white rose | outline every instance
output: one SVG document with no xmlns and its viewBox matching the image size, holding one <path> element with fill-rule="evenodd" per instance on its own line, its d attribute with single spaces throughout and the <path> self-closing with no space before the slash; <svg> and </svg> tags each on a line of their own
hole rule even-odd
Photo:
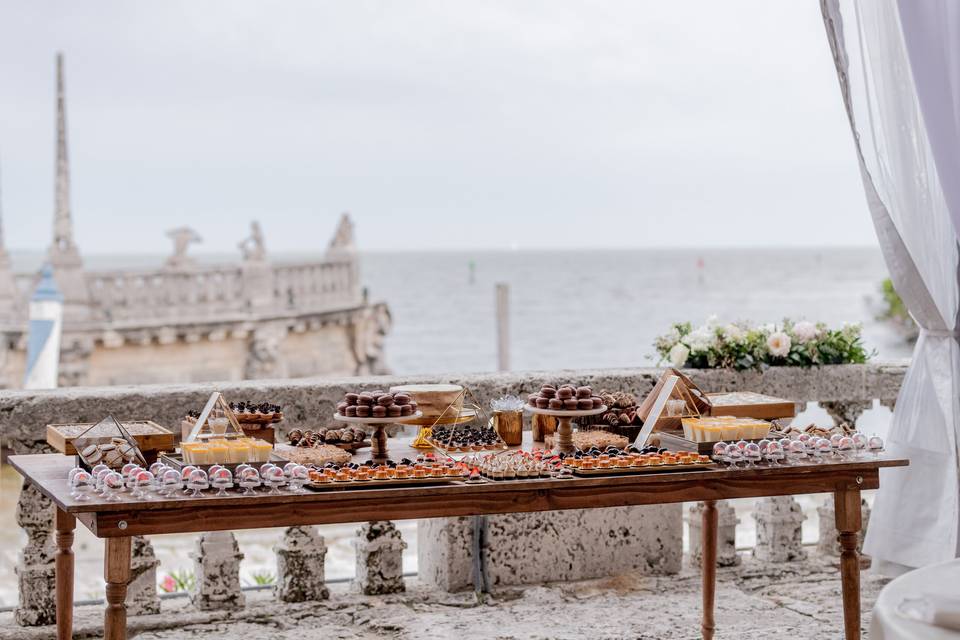
<svg viewBox="0 0 960 640">
<path fill-rule="evenodd" d="M 705 324 L 706 328 L 714 329 L 719 326 L 719 319 L 717 315 L 713 314 L 708 317 Z"/>
<path fill-rule="evenodd" d="M 676 368 L 681 368 L 687 361 L 690 351 L 686 346 L 681 343 L 677 343 L 669 352 L 669 362 Z"/>
<path fill-rule="evenodd" d="M 666 333 L 666 338 L 671 344 L 675 344 L 679 342 L 681 338 L 679 331 L 673 326 L 667 335 Z"/>
<path fill-rule="evenodd" d="M 791 339 L 786 333 L 780 332 L 775 332 L 770 335 L 767 340 L 767 346 L 771 355 L 773 356 L 782 358 L 788 356 L 791 346 Z"/>
<path fill-rule="evenodd" d="M 735 343 L 739 343 L 743 341 L 747 334 L 738 326 L 734 324 L 727 324 L 723 330 L 723 334 L 726 340 Z"/>
<path fill-rule="evenodd" d="M 816 339 L 819 335 L 819 331 L 814 323 L 807 321 L 801 321 L 793 325 L 793 334 L 801 345 Z"/>
<path fill-rule="evenodd" d="M 715 333 L 705 327 L 701 327 L 688 334 L 685 338 L 685 342 L 689 347 L 691 353 L 700 353 L 708 351 L 713 344 L 715 339 Z"/>
</svg>

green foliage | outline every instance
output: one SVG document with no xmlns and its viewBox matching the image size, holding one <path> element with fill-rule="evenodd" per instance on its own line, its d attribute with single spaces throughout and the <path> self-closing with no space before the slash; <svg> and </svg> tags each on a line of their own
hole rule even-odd
<svg viewBox="0 0 960 640">
<path fill-rule="evenodd" d="M 277 576 L 273 573 L 265 570 L 263 571 L 255 571 L 250 573 L 250 580 L 248 584 L 252 583 L 252 585 L 259 586 L 265 586 L 274 585 L 277 580 Z"/>
<path fill-rule="evenodd" d="M 742 370 L 772 366 L 814 366 L 819 365 L 865 363 L 873 354 L 863 346 L 860 325 L 845 325 L 838 329 L 831 329 L 823 323 L 785 321 L 780 325 L 753 326 L 743 322 L 721 325 L 712 317 L 702 326 L 695 328 L 688 322 L 674 324 L 668 333 L 656 338 L 654 346 L 662 362 L 678 367 L 697 368 L 729 368 Z"/>
<path fill-rule="evenodd" d="M 894 287 L 891 279 L 887 278 L 881 284 L 881 291 L 885 305 L 884 309 L 880 314 L 880 319 L 890 319 L 900 321 L 904 321 L 911 320 L 906 306 Z"/>
</svg>

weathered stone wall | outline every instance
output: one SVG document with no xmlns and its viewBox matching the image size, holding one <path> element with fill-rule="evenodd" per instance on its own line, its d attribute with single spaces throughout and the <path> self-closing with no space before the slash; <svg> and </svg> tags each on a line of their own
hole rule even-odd
<svg viewBox="0 0 960 640">
<path fill-rule="evenodd" d="M 578 380 L 597 389 L 627 389 L 641 396 L 649 392 L 662 371 L 655 368 L 620 369 L 427 376 L 385 376 L 237 381 L 218 383 L 176 384 L 104 387 L 77 387 L 46 391 L 0 391 L 0 436 L 4 445 L 23 451 L 44 438 L 44 425 L 67 420 L 96 421 L 110 413 L 121 419 L 151 419 L 174 428 L 188 409 L 201 407 L 212 390 L 221 390 L 229 400 L 267 400 L 283 405 L 286 419 L 283 425 L 286 429 L 313 427 L 328 420 L 343 392 L 358 388 L 374 388 L 414 382 L 453 382 L 466 385 L 482 403 L 505 393 L 521 394 L 535 388 L 544 380 Z M 750 390 L 787 398 L 800 403 L 820 401 L 842 407 L 846 403 L 867 403 L 877 399 L 890 407 L 894 403 L 908 363 L 899 361 L 861 365 L 842 365 L 807 369 L 774 367 L 763 371 L 693 370 L 686 372 L 706 391 Z"/>
</svg>

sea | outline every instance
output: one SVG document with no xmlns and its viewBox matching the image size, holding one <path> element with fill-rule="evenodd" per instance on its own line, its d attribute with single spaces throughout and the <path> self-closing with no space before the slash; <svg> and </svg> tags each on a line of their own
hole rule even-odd
<svg viewBox="0 0 960 640">
<path fill-rule="evenodd" d="M 877 318 L 882 308 L 880 286 L 887 272 L 878 248 L 711 249 L 658 249 L 558 251 L 361 252 L 361 278 L 372 300 L 389 304 L 393 325 L 385 344 L 387 363 L 396 374 L 437 374 L 497 370 L 496 285 L 508 285 L 509 366 L 514 370 L 579 369 L 644 366 L 658 363 L 652 342 L 674 322 L 689 321 L 698 325 L 714 314 L 721 321 L 779 322 L 784 319 L 822 321 L 834 326 L 847 322 L 862 323 L 864 343 L 880 359 L 908 358 L 913 347 L 894 326 Z M 16 604 L 15 561 L 25 537 L 13 518 L 20 480 L 7 465 L 0 473 L 0 609 Z M 241 531 L 237 537 L 244 555 L 241 580 L 251 586 L 258 576 L 276 571 L 271 549 L 280 533 L 276 530 Z M 102 545 L 79 526 L 77 543 L 77 599 L 102 597 Z M 333 580 L 348 580 L 353 574 L 352 525 L 320 527 L 328 543 L 327 577 Z M 188 556 L 196 536 L 157 536 L 152 540 L 161 563 L 160 578 L 174 570 L 192 571 Z M 85 264 L 91 269 L 157 266 L 164 260 L 162 255 L 115 256 L 85 256 Z M 754 538 L 751 501 L 738 501 L 737 545 L 751 546 Z M 416 524 L 412 520 L 398 523 L 409 546 L 404 555 L 404 570 L 416 571 Z M 877 406 L 861 418 L 860 428 L 885 434 L 890 412 Z M 817 539 L 816 498 L 804 498 L 804 539 Z M 13 252 L 14 268 L 27 271 L 39 267 L 42 254 Z M 819 422 L 830 420 L 823 411 L 813 405 L 798 420 Z M 273 257 L 277 262 L 317 258 L 316 254 L 292 253 Z M 212 254 L 197 256 L 203 262 L 234 262 L 238 257 Z"/>
</svg>

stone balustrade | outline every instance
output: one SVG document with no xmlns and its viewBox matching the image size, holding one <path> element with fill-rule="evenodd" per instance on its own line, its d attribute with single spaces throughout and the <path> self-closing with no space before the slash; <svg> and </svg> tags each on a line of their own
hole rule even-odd
<svg viewBox="0 0 960 640">
<path fill-rule="evenodd" d="M 571 512 L 422 520 L 419 530 L 420 583 L 451 590 L 541 581 L 551 576 L 539 571 L 545 561 L 542 552 L 549 548 L 550 561 L 566 562 L 564 580 L 576 580 L 627 567 L 649 573 L 675 573 L 680 569 L 682 532 L 681 504 L 584 512 Z M 650 391 L 662 371 L 652 368 L 628 369 L 405 377 L 377 377 L 326 379 L 260 380 L 211 384 L 126 386 L 35 391 L 0 391 L 0 436 L 5 449 L 19 453 L 43 451 L 45 424 L 67 420 L 95 422 L 109 413 L 121 419 L 149 418 L 175 428 L 185 411 L 200 407 L 213 389 L 222 391 L 228 399 L 258 399 L 282 404 L 286 418 L 282 428 L 314 427 L 318 418 L 331 414 L 345 390 L 441 380 L 466 385 L 482 404 L 505 393 L 522 394 L 545 380 L 574 379 L 599 389 L 625 389 L 642 396 Z M 836 419 L 852 423 L 875 401 L 893 407 L 908 362 L 823 367 L 818 369 L 772 368 L 762 371 L 687 371 L 706 392 L 749 390 L 791 399 L 801 407 L 816 401 Z M 21 493 L 17 519 L 29 537 L 17 569 L 21 592 L 15 619 L 23 625 L 49 624 L 52 620 L 49 585 L 52 578 L 50 504 L 29 488 Z M 278 533 L 276 597 L 284 602 L 323 599 L 329 594 L 322 581 L 326 545 L 313 527 L 296 527 Z M 244 607 L 239 580 L 240 551 L 231 532 L 199 536 L 194 555 L 198 582 L 192 600 L 199 609 Z M 405 544 L 392 522 L 362 523 L 356 535 L 357 575 L 353 588 L 363 593 L 390 593 L 403 589 L 401 554 Z M 774 562 L 797 560 L 804 555 L 798 532 L 803 519 L 791 497 L 762 500 L 755 513 L 758 537 L 755 559 Z M 141 612 L 156 611 L 156 561 L 148 539 L 137 539 L 134 578 L 127 602 Z M 721 503 L 720 561 L 728 565 L 738 561 L 733 539 L 737 518 L 728 506 Z M 611 531 L 627 531 L 627 541 L 590 547 L 591 561 L 576 563 L 573 548 L 584 556 L 584 536 L 596 539 Z M 699 553 L 698 511 L 691 506 L 691 557 Z M 567 525 L 583 535 L 551 538 L 550 527 L 569 520 Z M 833 539 L 821 539 L 818 552 L 836 553 Z M 608 557 L 632 557 L 630 565 L 610 563 Z M 828 524 L 821 523 L 821 538 L 835 536 Z M 539 541 L 530 537 L 531 526 L 541 531 Z"/>
</svg>

